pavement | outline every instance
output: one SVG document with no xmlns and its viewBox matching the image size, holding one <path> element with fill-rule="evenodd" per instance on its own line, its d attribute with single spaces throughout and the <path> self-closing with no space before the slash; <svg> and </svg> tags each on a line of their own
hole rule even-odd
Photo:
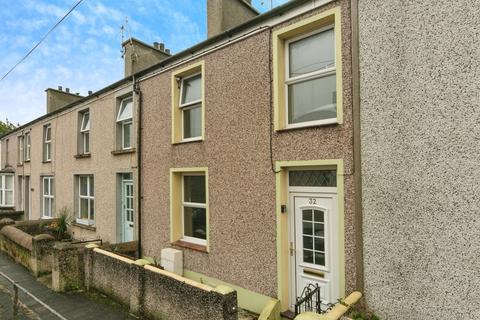
<svg viewBox="0 0 480 320">
<path fill-rule="evenodd" d="M 20 286 L 24 288 L 67 320 L 72 320 L 79 319 L 86 320 L 90 319 L 94 320 L 139 319 L 131 314 L 120 305 L 109 299 L 105 296 L 98 294 L 87 293 L 80 291 L 65 293 L 56 293 L 39 281 L 25 268 L 11 259 L 4 253 L 0 251 L 0 271 L 12 279 Z M 56 320 L 60 319 L 39 303 L 19 290 L 19 296 L 20 304 L 18 316 L 13 319 L 13 285 L 0 275 L 0 319 L 43 320 Z"/>
</svg>

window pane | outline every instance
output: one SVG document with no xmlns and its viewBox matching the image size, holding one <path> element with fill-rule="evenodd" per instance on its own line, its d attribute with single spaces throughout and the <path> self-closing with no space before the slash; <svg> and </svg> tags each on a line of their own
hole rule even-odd
<svg viewBox="0 0 480 320">
<path fill-rule="evenodd" d="M 324 253 L 316 252 L 315 253 L 315 264 L 324 266 L 325 264 L 325 255 Z"/>
<path fill-rule="evenodd" d="M 335 66 L 335 49 L 334 30 L 330 29 L 325 31 L 294 42 L 290 43 L 289 48 L 290 61 L 289 62 L 290 77 L 294 77 Z"/>
<path fill-rule="evenodd" d="M 95 209 L 94 204 L 94 200 L 92 199 L 88 200 L 90 201 L 90 220 L 94 220 L 95 219 L 95 215 L 94 210 Z"/>
<path fill-rule="evenodd" d="M 44 178 L 43 181 L 43 193 L 44 195 L 48 195 L 50 194 L 49 191 L 49 186 L 48 179 Z"/>
<path fill-rule="evenodd" d="M 197 175 L 199 176 L 184 176 L 184 202 L 202 203 L 206 203 L 205 179 L 205 176 Z"/>
<path fill-rule="evenodd" d="M 130 119 L 132 119 L 133 111 L 133 102 L 131 98 L 126 99 L 122 100 L 117 117 L 117 121 L 124 121 Z"/>
<path fill-rule="evenodd" d="M 50 141 L 51 139 L 51 128 L 52 127 L 49 126 L 45 127 L 45 139 L 46 141 Z"/>
<path fill-rule="evenodd" d="M 79 178 L 80 180 L 80 195 L 84 196 L 88 196 L 88 177 L 84 176 L 83 176 Z"/>
<path fill-rule="evenodd" d="M 315 222 L 324 222 L 324 213 L 322 211 L 316 210 L 314 212 Z"/>
<path fill-rule="evenodd" d="M 312 249 L 313 251 L 313 237 L 304 236 L 303 239 L 303 247 L 306 249 Z"/>
<path fill-rule="evenodd" d="M 292 186 L 322 187 L 336 187 L 337 183 L 336 178 L 336 170 L 303 170 L 301 171 L 289 171 L 289 185 Z"/>
<path fill-rule="evenodd" d="M 82 120 L 81 131 L 86 131 L 90 130 L 90 123 L 89 112 L 85 112 L 82 116 Z"/>
<path fill-rule="evenodd" d="M 336 118 L 336 74 L 331 75 L 311 80 L 301 82 L 289 85 L 288 90 L 288 123 L 296 123 L 319 120 Z"/>
<path fill-rule="evenodd" d="M 8 205 L 13 205 L 13 191 L 6 191 L 5 194 L 5 204 Z"/>
<path fill-rule="evenodd" d="M 183 111 L 183 124 L 184 130 L 183 135 L 184 139 L 201 136 L 202 112 L 201 106 L 189 109 Z"/>
<path fill-rule="evenodd" d="M 84 148 L 83 152 L 85 153 L 89 153 L 90 152 L 89 139 L 89 134 L 88 132 L 83 134 L 83 146 Z"/>
<path fill-rule="evenodd" d="M 310 221 L 314 220 L 312 218 L 312 210 L 303 210 L 302 212 L 302 216 L 303 220 Z"/>
<path fill-rule="evenodd" d="M 303 250 L 303 258 L 304 262 L 309 263 L 313 263 L 313 251 L 307 250 Z"/>
<path fill-rule="evenodd" d="M 314 226 L 314 234 L 315 236 L 324 237 L 325 235 L 325 231 L 324 229 L 325 227 L 323 223 L 315 223 Z"/>
<path fill-rule="evenodd" d="M 80 199 L 80 218 L 83 219 L 88 219 L 88 199 Z"/>
<path fill-rule="evenodd" d="M 9 175 L 8 175 L 6 176 L 5 177 L 5 189 L 8 190 L 13 190 L 13 176 Z"/>
<path fill-rule="evenodd" d="M 184 104 L 200 100 L 202 95 L 201 90 L 201 74 L 198 75 L 190 78 L 183 81 L 182 82 L 182 99 L 181 104 Z"/>
<path fill-rule="evenodd" d="M 197 238 L 206 240 L 206 208 L 200 208 L 184 207 L 184 234 L 185 236 Z"/>
<path fill-rule="evenodd" d="M 51 206 L 50 199 L 44 199 L 44 210 L 43 215 L 46 216 L 50 216 L 51 208 Z"/>
<path fill-rule="evenodd" d="M 131 146 L 131 130 L 132 124 L 130 123 L 126 123 L 124 124 L 123 125 L 123 147 L 124 149 L 132 147 Z"/>
<path fill-rule="evenodd" d="M 315 238 L 315 249 L 316 251 L 320 251 L 325 252 L 325 242 L 324 238 Z"/>
<path fill-rule="evenodd" d="M 54 179 L 52 178 L 48 181 L 50 181 L 50 195 L 53 196 L 54 194 Z"/>
<path fill-rule="evenodd" d="M 313 235 L 313 226 L 311 222 L 303 222 L 303 234 L 306 235 Z"/>
<path fill-rule="evenodd" d="M 90 183 L 90 196 L 93 197 L 94 195 L 94 179 L 91 175 L 89 178 L 88 176 Z"/>
</svg>

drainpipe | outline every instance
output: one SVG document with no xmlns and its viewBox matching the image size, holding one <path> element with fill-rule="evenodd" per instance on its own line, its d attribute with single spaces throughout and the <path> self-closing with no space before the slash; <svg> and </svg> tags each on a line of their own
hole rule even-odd
<svg viewBox="0 0 480 320">
<path fill-rule="evenodd" d="M 352 68 L 352 96 L 353 118 L 353 163 L 355 194 L 355 225 L 356 255 L 356 289 L 362 292 L 364 291 L 364 277 L 363 244 L 362 192 L 361 159 L 361 147 L 360 94 L 360 82 L 359 59 L 359 15 L 358 6 L 359 0 L 351 0 L 351 46 Z"/>
<path fill-rule="evenodd" d="M 132 78 L 134 89 L 134 91 L 137 96 L 138 123 L 137 126 L 137 212 L 138 240 L 137 250 L 139 260 L 142 256 L 142 229 L 141 225 L 142 209 L 142 159 L 142 130 L 143 126 L 142 107 L 142 93 L 137 79 L 134 74 Z"/>
</svg>

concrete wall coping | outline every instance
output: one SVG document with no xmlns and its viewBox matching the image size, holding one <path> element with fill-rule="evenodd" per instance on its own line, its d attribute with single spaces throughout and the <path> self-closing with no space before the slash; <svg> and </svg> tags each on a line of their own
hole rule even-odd
<svg viewBox="0 0 480 320">
<path fill-rule="evenodd" d="M 96 248 L 93 249 L 93 251 L 110 257 L 115 259 L 119 260 L 128 264 L 131 264 L 135 262 L 135 261 L 119 255 L 113 253 L 96 247 Z"/>
<path fill-rule="evenodd" d="M 8 225 L 8 226 L 3 227 L 0 232 L 7 238 L 28 250 L 31 251 L 33 250 L 33 245 L 32 243 L 33 237 L 29 234 L 17 228 L 12 225 Z"/>
<path fill-rule="evenodd" d="M 181 282 L 208 292 L 210 292 L 214 290 L 213 288 L 209 286 L 195 281 L 164 270 L 148 265 L 143 266 L 146 270 L 169 277 Z"/>
</svg>

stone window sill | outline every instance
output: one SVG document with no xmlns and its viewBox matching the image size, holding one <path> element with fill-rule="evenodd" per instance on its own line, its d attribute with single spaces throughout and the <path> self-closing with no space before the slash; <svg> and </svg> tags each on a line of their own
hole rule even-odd
<svg viewBox="0 0 480 320">
<path fill-rule="evenodd" d="M 171 244 L 172 246 L 190 249 L 191 250 L 206 253 L 208 253 L 207 248 L 207 247 L 202 245 L 196 244 L 191 243 L 180 240 L 179 240 L 172 243 Z"/>
<path fill-rule="evenodd" d="M 74 223 L 73 221 L 72 226 L 77 227 L 91 231 L 96 231 L 96 227 L 94 226 L 87 225 L 75 222 Z"/>
<path fill-rule="evenodd" d="M 87 154 L 80 154 L 74 155 L 74 158 L 78 159 L 89 158 L 91 157 L 91 154 L 89 153 Z"/>
<path fill-rule="evenodd" d="M 111 152 L 112 155 L 116 155 L 131 154 L 136 152 L 136 149 L 134 148 L 130 148 L 132 149 L 120 150 L 115 150 Z"/>
<path fill-rule="evenodd" d="M 43 164 L 47 164 L 53 162 L 50 160 L 43 160 L 42 162 Z"/>
</svg>

